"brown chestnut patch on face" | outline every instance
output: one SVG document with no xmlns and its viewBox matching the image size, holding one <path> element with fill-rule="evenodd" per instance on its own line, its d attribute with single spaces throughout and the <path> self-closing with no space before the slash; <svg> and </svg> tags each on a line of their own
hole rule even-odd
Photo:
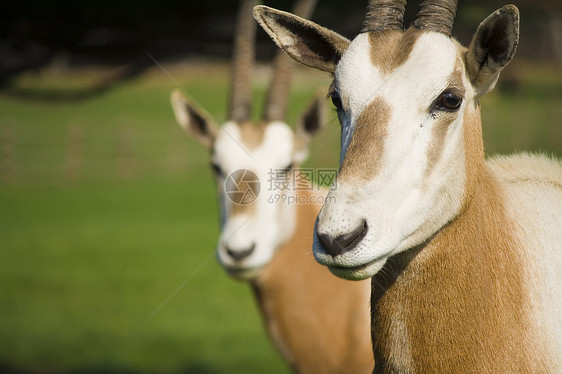
<svg viewBox="0 0 562 374">
<path fill-rule="evenodd" d="M 249 148 L 255 148 L 259 146 L 263 141 L 266 126 L 267 125 L 263 123 L 259 124 L 255 124 L 249 121 L 238 123 L 239 130 L 240 128 L 241 139 L 243 146 L 247 146 Z"/>
<path fill-rule="evenodd" d="M 404 32 L 396 30 L 391 30 L 369 33 L 369 40 L 371 47 L 371 61 L 375 67 L 379 68 L 383 73 L 387 74 L 392 72 L 405 63 L 409 56 L 417 39 L 423 33 L 419 30 L 411 28 Z"/>
<path fill-rule="evenodd" d="M 390 118 L 391 108 L 389 104 L 385 102 L 383 98 L 375 98 L 363 111 L 356 122 L 353 135 L 340 170 L 339 178 L 343 179 L 364 180 L 370 180 L 377 174 L 380 169 L 384 153 L 384 143 Z"/>
</svg>

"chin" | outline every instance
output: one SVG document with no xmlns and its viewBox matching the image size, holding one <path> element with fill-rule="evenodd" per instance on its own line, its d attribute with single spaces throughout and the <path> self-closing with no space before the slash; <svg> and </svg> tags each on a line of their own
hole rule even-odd
<svg viewBox="0 0 562 374">
<path fill-rule="evenodd" d="M 376 274 L 381 270 L 386 262 L 386 258 L 382 259 L 379 259 L 372 262 L 354 267 L 350 267 L 328 266 L 329 270 L 336 276 L 343 279 L 348 280 L 355 281 L 359 281 L 373 277 Z"/>
</svg>

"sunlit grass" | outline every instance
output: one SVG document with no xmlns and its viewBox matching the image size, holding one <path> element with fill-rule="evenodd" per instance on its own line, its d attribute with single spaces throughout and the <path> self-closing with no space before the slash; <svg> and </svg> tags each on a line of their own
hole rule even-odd
<svg viewBox="0 0 562 374">
<path fill-rule="evenodd" d="M 0 369 L 54 372 L 81 372 L 288 373 L 268 339 L 248 286 L 227 277 L 213 258 L 218 229 L 215 189 L 208 166 L 208 151 L 185 135 L 174 122 L 168 95 L 176 84 L 156 68 L 140 78 L 90 100 L 66 103 L 29 101 L 0 96 L 0 293 Z M 521 83 L 517 92 L 495 92 L 482 99 L 485 141 L 489 154 L 529 149 L 562 155 L 562 91 L 559 76 L 526 66 L 520 72 Z M 170 72 L 219 122 L 225 119 L 227 72 L 221 64 L 209 65 L 170 66 Z M 334 111 L 328 111 L 326 128 L 313 142 L 308 166 L 328 168 L 337 166 L 340 129 Z M 295 81 L 289 116 L 293 124 L 319 86 L 328 87 L 329 78 L 302 69 Z M 21 87 L 32 87 L 35 78 L 40 89 L 86 87 L 94 78 L 72 75 L 67 78 L 78 79 L 68 84 L 51 76 L 31 75 L 21 80 Z M 261 67 L 256 77 L 256 113 L 260 109 L 267 73 Z M 69 171 L 68 160 L 78 154 L 79 164 Z"/>
</svg>

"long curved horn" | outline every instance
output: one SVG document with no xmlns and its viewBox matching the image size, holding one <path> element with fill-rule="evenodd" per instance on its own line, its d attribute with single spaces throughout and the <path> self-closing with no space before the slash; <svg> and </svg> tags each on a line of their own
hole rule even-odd
<svg viewBox="0 0 562 374">
<path fill-rule="evenodd" d="M 254 0 L 241 0 L 238 14 L 235 35 L 233 61 L 231 76 L 231 86 L 229 102 L 228 119 L 238 122 L 243 122 L 248 120 L 251 115 L 251 101 L 252 97 L 251 76 L 255 52 L 255 44 L 256 24 L 252 15 L 252 8 L 258 3 Z"/>
<path fill-rule="evenodd" d="M 296 63 L 284 52 L 280 48 L 275 56 L 273 77 L 269 87 L 265 103 L 264 115 L 263 115 L 265 122 L 276 121 L 281 121 L 285 120 L 287 109 L 291 80 L 291 72 L 292 66 Z M 299 0 L 294 7 L 292 13 L 303 18 L 310 18 L 318 0 Z"/>
<path fill-rule="evenodd" d="M 420 6 L 421 8 L 415 20 L 412 25 L 418 29 L 438 32 L 450 36 L 452 29 L 458 1 L 456 0 L 424 0 Z"/>
<path fill-rule="evenodd" d="M 361 33 L 386 30 L 403 30 L 403 20 L 406 4 L 406 0 L 370 0 L 368 6 L 367 12 Z"/>
</svg>

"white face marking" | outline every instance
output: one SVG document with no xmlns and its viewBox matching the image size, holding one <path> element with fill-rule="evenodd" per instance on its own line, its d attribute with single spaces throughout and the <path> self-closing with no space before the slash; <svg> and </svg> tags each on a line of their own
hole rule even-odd
<svg viewBox="0 0 562 374">
<path fill-rule="evenodd" d="M 370 47 L 367 33 L 357 36 L 350 45 L 338 65 L 335 73 L 336 77 L 336 88 L 344 102 L 344 107 L 347 109 L 343 118 L 342 129 L 342 135 L 340 159 L 340 164 L 342 163 L 351 139 L 355 122 L 365 106 L 369 104 L 377 90 L 376 82 L 384 82 L 384 78 L 378 70 L 372 66 L 369 54 Z"/>
<path fill-rule="evenodd" d="M 293 163 L 294 137 L 292 130 L 283 122 L 274 122 L 266 125 L 262 143 L 255 147 L 250 147 L 244 143 L 239 126 L 232 122 L 227 122 L 217 136 L 213 149 L 213 162 L 219 166 L 222 172 L 218 179 L 218 184 L 221 208 L 224 219 L 217 247 L 217 256 L 220 263 L 228 272 L 237 277 L 247 279 L 254 277 L 272 258 L 277 248 L 291 236 L 294 229 L 295 219 L 294 207 L 286 204 L 278 204 L 267 202 L 272 191 L 268 191 L 268 184 L 272 177 L 271 171 L 282 170 Z M 260 194 L 250 207 L 244 207 L 233 213 L 234 203 L 224 194 L 224 179 L 237 169 L 249 169 L 258 176 L 261 186 Z M 243 251 L 255 245 L 251 255 L 237 261 L 227 253 L 227 248 L 233 251 Z M 289 195 L 293 191 L 281 191 Z"/>
<path fill-rule="evenodd" d="M 335 86 L 341 97 L 345 111 L 342 117 L 342 163 L 345 158 L 358 121 L 362 113 L 373 100 L 380 97 L 390 108 L 389 121 L 386 125 L 386 137 L 382 140 L 383 154 L 377 173 L 366 181 L 360 176 L 339 180 L 337 186 L 330 191 L 331 200 L 324 205 L 318 217 L 313 249 L 317 261 L 328 266 L 338 276 L 350 279 L 369 278 L 381 269 L 389 256 L 410 248 L 426 240 L 456 214 L 461 206 L 464 187 L 463 113 L 468 102 L 473 100 L 474 93 L 463 71 L 458 72 L 465 90 L 463 103 L 455 115 L 430 110 L 435 100 L 452 83 L 448 81 L 458 67 L 459 51 L 455 43 L 445 36 L 437 33 L 424 33 L 417 39 L 407 61 L 391 73 L 384 74 L 371 63 L 368 34 L 361 34 L 353 41 L 338 65 L 335 75 Z M 336 256 L 329 255 L 318 239 L 317 233 L 326 234 L 333 238 L 354 231 L 364 220 L 369 228 L 366 235 L 353 249 Z M 431 148 L 434 141 L 437 126 L 446 120 L 445 114 L 452 116 L 452 123 L 447 123 L 443 133 L 444 141 L 438 157 L 429 170 Z M 371 165 L 366 164 L 363 171 L 367 173 Z"/>
</svg>

